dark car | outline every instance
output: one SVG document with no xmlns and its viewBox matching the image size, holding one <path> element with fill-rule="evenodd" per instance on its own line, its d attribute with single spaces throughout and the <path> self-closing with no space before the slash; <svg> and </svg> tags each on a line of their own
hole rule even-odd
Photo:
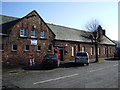
<svg viewBox="0 0 120 90">
<path fill-rule="evenodd" d="M 58 61 L 58 56 L 54 54 L 49 54 L 45 56 L 42 62 L 43 67 L 49 67 L 47 68 L 52 67 L 59 67 L 60 63 L 59 59 Z"/>
</svg>

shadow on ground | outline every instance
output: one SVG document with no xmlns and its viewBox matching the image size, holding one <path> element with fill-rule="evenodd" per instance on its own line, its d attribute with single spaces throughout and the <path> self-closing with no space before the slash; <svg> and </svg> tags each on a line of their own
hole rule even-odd
<svg viewBox="0 0 120 90">
<path fill-rule="evenodd" d="M 76 67 L 80 67 L 85 65 L 83 64 L 77 64 L 73 62 L 67 62 L 69 63 L 64 63 L 60 65 L 60 68 L 67 68 Z"/>
<path fill-rule="evenodd" d="M 39 65 L 27 66 L 22 67 L 22 69 L 27 70 L 50 70 L 54 68 L 50 67 L 43 67 L 40 63 Z"/>
<path fill-rule="evenodd" d="M 40 65 L 26 66 L 22 67 L 22 69 L 27 70 L 50 70 L 56 68 L 54 67 L 48 67 L 50 66 L 45 67 L 40 64 Z M 85 66 L 82 64 L 76 64 L 73 62 L 68 62 L 60 64 L 60 67 L 58 68 L 65 68 L 78 67 Z"/>
<path fill-rule="evenodd" d="M 108 61 L 116 61 L 120 60 L 119 58 L 109 58 L 104 60 Z"/>
</svg>

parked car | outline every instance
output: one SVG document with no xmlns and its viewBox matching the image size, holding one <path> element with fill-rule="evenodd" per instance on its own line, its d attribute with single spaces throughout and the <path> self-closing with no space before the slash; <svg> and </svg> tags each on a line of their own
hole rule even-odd
<svg viewBox="0 0 120 90">
<path fill-rule="evenodd" d="M 46 67 L 59 67 L 60 63 L 59 59 L 58 61 L 58 56 L 54 54 L 49 54 L 45 56 L 42 62 L 42 65 Z"/>
<path fill-rule="evenodd" d="M 75 57 L 75 63 L 86 64 L 88 67 L 89 63 L 89 56 L 87 52 L 78 52 Z"/>
</svg>

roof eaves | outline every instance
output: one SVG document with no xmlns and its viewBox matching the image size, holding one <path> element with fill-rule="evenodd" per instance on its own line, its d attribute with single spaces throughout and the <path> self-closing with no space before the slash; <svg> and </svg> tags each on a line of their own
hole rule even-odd
<svg viewBox="0 0 120 90">
<path fill-rule="evenodd" d="M 114 43 L 115 46 L 116 44 L 116 43 L 110 39 L 110 38 L 105 35 L 104 36 L 108 39 L 113 43 Z"/>
</svg>

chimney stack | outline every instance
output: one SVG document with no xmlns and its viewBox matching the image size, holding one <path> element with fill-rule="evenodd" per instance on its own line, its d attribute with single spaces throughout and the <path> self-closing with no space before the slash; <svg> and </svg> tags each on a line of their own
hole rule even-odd
<svg viewBox="0 0 120 90">
<path fill-rule="evenodd" d="M 105 33 L 105 29 L 104 29 L 102 34 L 105 36 L 106 32 Z"/>
<path fill-rule="evenodd" d="M 100 24 L 98 27 L 98 35 L 99 41 L 101 41 L 103 36 L 104 33 L 105 35 L 105 33 L 102 28 Z"/>
</svg>

